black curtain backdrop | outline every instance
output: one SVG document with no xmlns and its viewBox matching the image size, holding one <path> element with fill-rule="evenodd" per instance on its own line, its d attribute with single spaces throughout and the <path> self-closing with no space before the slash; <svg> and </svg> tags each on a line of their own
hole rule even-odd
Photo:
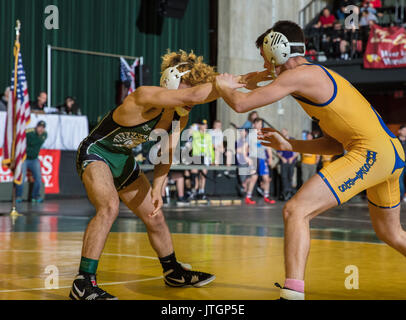
<svg viewBox="0 0 406 320">
<path fill-rule="evenodd" d="M 145 64 L 151 68 L 152 85 L 159 85 L 161 56 L 169 49 L 174 50 L 183 49 L 188 51 L 193 49 L 196 54 L 205 56 L 205 62 L 209 62 L 210 45 L 209 40 L 209 1 L 190 0 L 183 19 L 164 18 L 161 35 L 142 33 L 136 25 L 142 0 L 0 0 L 0 96 L 5 87 L 10 85 L 13 60 L 13 47 L 15 36 L 15 23 L 18 18 L 22 25 L 20 42 L 23 62 L 27 76 L 30 100 L 35 100 L 39 92 L 47 90 L 47 45 L 131 56 L 143 56 Z M 82 113 L 88 116 L 90 124 L 94 125 L 100 117 L 115 106 L 116 84 L 119 79 L 119 59 L 85 55 L 54 51 L 52 58 L 52 105 L 56 106 L 63 103 L 64 98 L 69 95 L 77 97 Z M 44 23 L 47 16 L 44 9 L 49 5 L 56 5 L 59 10 L 59 30 L 47 30 Z M 191 119 L 205 118 L 210 121 L 209 107 L 205 105 L 196 107 L 192 112 Z M 148 23 L 157 17 L 151 16 L 143 23 Z"/>
</svg>

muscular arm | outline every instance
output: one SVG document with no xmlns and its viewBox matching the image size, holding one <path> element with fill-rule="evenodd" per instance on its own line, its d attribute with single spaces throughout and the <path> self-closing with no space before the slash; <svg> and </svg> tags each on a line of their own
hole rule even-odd
<svg viewBox="0 0 406 320">
<path fill-rule="evenodd" d="M 244 113 L 276 102 L 300 89 L 301 83 L 305 83 L 305 79 L 303 79 L 306 75 L 295 70 L 288 70 L 283 73 L 275 80 L 270 84 L 266 86 L 258 88 L 247 93 L 234 90 L 228 86 L 217 83 L 217 90 L 220 95 L 233 110 L 239 113 Z"/>
<path fill-rule="evenodd" d="M 292 151 L 300 153 L 304 153 L 322 155 L 338 155 L 344 153 L 343 145 L 333 138 L 327 135 L 321 138 L 310 140 L 289 140 L 289 142 L 292 146 Z"/>
<path fill-rule="evenodd" d="M 328 155 L 335 155 L 342 154 L 344 150 L 343 145 L 333 138 L 325 134 L 322 138 L 311 140 L 295 140 L 291 139 L 287 140 L 283 135 L 276 130 L 268 128 L 265 128 L 259 133 L 258 138 L 265 141 L 260 143 L 267 147 L 275 148 L 275 150 L 286 151 L 291 151 L 303 154 L 305 153 L 309 154 Z M 281 161 L 287 161 L 280 155 L 278 156 L 283 160 Z"/>
<path fill-rule="evenodd" d="M 219 98 L 219 95 L 214 84 L 215 83 L 208 83 L 189 88 L 174 90 L 170 90 L 165 88 L 149 86 L 143 86 L 137 89 L 132 95 L 138 105 L 141 105 L 146 107 L 167 108 L 190 106 L 207 103 L 215 100 Z"/>
</svg>

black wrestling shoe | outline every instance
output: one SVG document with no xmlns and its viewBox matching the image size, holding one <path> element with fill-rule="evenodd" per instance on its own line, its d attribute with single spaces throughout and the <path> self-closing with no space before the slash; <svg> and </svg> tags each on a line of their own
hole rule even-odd
<svg viewBox="0 0 406 320">
<path fill-rule="evenodd" d="M 181 266 L 177 271 L 171 269 L 164 273 L 164 280 L 166 285 L 172 287 L 181 287 L 188 286 L 201 287 L 215 280 L 215 276 L 207 273 L 189 270 L 186 269 Z"/>
<path fill-rule="evenodd" d="M 118 298 L 111 295 L 106 292 L 97 286 L 96 277 L 95 275 L 91 275 L 87 276 L 78 274 L 73 282 L 72 288 L 68 297 L 73 300 L 118 300 Z"/>
</svg>

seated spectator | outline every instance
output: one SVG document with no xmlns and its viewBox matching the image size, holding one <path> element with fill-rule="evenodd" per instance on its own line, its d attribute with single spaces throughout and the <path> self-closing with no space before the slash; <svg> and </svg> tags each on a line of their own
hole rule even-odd
<svg viewBox="0 0 406 320">
<path fill-rule="evenodd" d="M 165 202 L 169 204 L 170 200 L 167 187 L 169 181 L 174 182 L 175 182 L 177 194 L 177 200 L 176 202 L 177 206 L 182 206 L 189 205 L 189 201 L 186 199 L 184 191 L 185 183 L 185 179 L 183 173 L 180 171 L 170 171 L 168 175 L 165 180 L 162 190 L 162 196 Z"/>
<path fill-rule="evenodd" d="M 336 13 L 337 17 L 339 20 L 343 20 L 346 18 L 347 14 L 345 11 L 346 6 L 355 5 L 355 1 L 353 0 L 337 0 L 336 3 L 336 9 L 337 7 Z"/>
<path fill-rule="evenodd" d="M 360 8 L 360 12 L 361 14 L 365 11 L 367 11 L 373 14 L 376 14 L 377 12 L 377 10 L 370 5 L 366 5 Z"/>
<path fill-rule="evenodd" d="M 314 48 L 314 46 L 313 42 L 312 42 L 307 39 L 306 40 L 306 52 L 305 54 L 307 59 L 312 61 L 316 61 L 317 59 L 317 52 Z"/>
<path fill-rule="evenodd" d="M 382 11 L 382 1 L 380 0 L 370 0 L 369 3 L 371 8 L 374 8 L 376 12 L 375 13 L 379 18 L 383 18 L 384 17 L 384 13 Z"/>
<path fill-rule="evenodd" d="M 348 53 L 348 41 L 346 41 L 346 34 L 340 21 L 335 21 L 334 26 L 331 36 L 333 51 L 332 56 L 333 58 L 338 59 L 347 60 L 349 56 Z"/>
<path fill-rule="evenodd" d="M 375 9 L 380 8 L 382 8 L 382 4 L 381 0 L 364 0 L 362 6 L 365 7 L 363 6 L 368 6 Z"/>
<path fill-rule="evenodd" d="M 355 21 L 352 21 L 350 28 L 346 29 L 346 41 L 348 42 L 350 50 L 349 51 L 349 55 L 348 59 L 361 58 L 363 55 L 363 49 L 364 47 L 362 39 L 362 33 L 363 27 L 359 28 L 360 27 L 355 24 Z M 359 9 L 357 6 L 357 12 L 355 13 L 359 13 Z M 367 37 L 369 33 L 369 30 L 366 32 L 368 32 Z"/>
<path fill-rule="evenodd" d="M 374 24 L 378 22 L 378 19 L 376 15 L 375 16 L 376 11 L 375 9 L 375 13 L 373 8 L 367 8 L 369 9 L 361 10 L 361 18 L 359 23 L 360 27 L 369 27 Z"/>
<path fill-rule="evenodd" d="M 59 113 L 69 115 L 76 115 L 80 114 L 80 108 L 79 110 L 78 105 L 76 102 L 76 98 L 69 96 L 65 98 L 65 100 L 64 104 L 57 107 L 59 109 Z"/>
<path fill-rule="evenodd" d="M 320 51 L 327 52 L 329 48 L 330 38 L 330 34 L 334 23 L 336 19 L 334 15 L 332 14 L 328 8 L 324 8 L 320 16 L 319 20 L 317 24 L 313 25 L 312 32 L 312 36 L 314 40 L 315 49 L 319 52 Z"/>
<path fill-rule="evenodd" d="M 254 112 L 249 113 L 247 121 L 243 124 L 242 128 L 247 129 L 251 129 L 253 125 L 254 120 L 257 118 L 258 118 L 258 113 L 256 111 L 252 111 Z"/>
<path fill-rule="evenodd" d="M 7 87 L 5 90 L 3 95 L 0 100 L 0 111 L 7 111 L 8 102 L 10 91 L 10 87 Z"/>
<path fill-rule="evenodd" d="M 330 9 L 326 8 L 324 8 L 317 24 L 313 26 L 316 28 L 321 28 L 325 29 L 332 28 L 334 23 L 336 19 L 334 15 L 330 12 Z"/>
<path fill-rule="evenodd" d="M 45 113 L 45 109 L 47 100 L 47 93 L 45 92 L 40 92 L 38 96 L 36 101 L 32 101 L 31 104 L 31 111 L 35 113 Z"/>
</svg>

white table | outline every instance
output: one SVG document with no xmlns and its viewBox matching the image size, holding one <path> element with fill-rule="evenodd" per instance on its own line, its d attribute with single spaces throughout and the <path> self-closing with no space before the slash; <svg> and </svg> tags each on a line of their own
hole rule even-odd
<svg viewBox="0 0 406 320">
<path fill-rule="evenodd" d="M 62 150 L 69 150 L 71 151 L 76 150 L 83 139 L 88 136 L 89 132 L 88 124 L 88 120 L 86 116 L 55 115 L 53 114 L 31 114 L 31 121 L 27 128 L 35 127 L 40 120 L 46 121 L 46 130 L 48 134 L 48 138 L 47 139 L 42 147 L 43 149 Z M 0 112 L 0 148 L 2 148 L 4 144 L 4 140 L 6 117 L 6 112 Z"/>
</svg>

